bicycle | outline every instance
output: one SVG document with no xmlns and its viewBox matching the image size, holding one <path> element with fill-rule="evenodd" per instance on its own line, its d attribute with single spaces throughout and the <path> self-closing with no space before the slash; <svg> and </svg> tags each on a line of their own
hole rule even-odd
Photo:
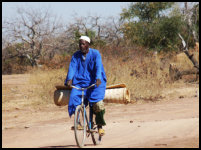
<svg viewBox="0 0 201 150">
<path fill-rule="evenodd" d="M 93 84 L 86 88 L 79 88 L 72 85 L 71 86 L 71 87 L 82 91 L 82 100 L 81 105 L 79 105 L 76 107 L 74 119 L 74 130 L 76 142 L 77 144 L 80 148 L 84 146 L 85 139 L 91 135 L 94 145 L 96 145 L 100 144 L 102 135 L 99 135 L 98 131 L 98 127 L 97 126 L 94 122 L 95 122 L 93 119 L 93 108 L 89 106 L 89 121 L 88 118 L 84 102 L 84 91 L 96 85 L 94 84 Z"/>
</svg>

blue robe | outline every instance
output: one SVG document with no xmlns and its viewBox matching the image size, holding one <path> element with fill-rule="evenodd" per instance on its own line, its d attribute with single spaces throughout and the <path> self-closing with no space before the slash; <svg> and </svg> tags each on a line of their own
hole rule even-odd
<svg viewBox="0 0 201 150">
<path fill-rule="evenodd" d="M 72 85 L 73 85 L 80 88 L 83 87 L 87 87 L 91 85 L 92 84 L 96 83 L 96 79 L 101 79 L 101 83 L 98 88 L 96 85 L 93 87 L 89 89 L 84 91 L 85 99 L 85 105 L 87 105 L 89 100 L 89 105 L 93 105 L 93 103 L 98 102 L 104 99 L 105 94 L 106 84 L 107 81 L 106 76 L 99 51 L 98 50 L 89 48 L 89 52 L 87 54 L 85 59 L 81 51 L 78 51 L 73 54 L 69 67 L 67 76 L 65 82 L 66 84 L 68 80 L 72 80 Z M 76 106 L 81 104 L 81 100 L 82 92 L 83 91 L 72 88 L 71 92 L 68 107 L 69 116 L 71 117 L 74 113 L 76 108 Z"/>
</svg>

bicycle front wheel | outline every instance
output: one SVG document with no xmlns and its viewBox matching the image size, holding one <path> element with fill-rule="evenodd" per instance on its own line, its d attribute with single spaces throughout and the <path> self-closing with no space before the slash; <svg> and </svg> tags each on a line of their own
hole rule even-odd
<svg viewBox="0 0 201 150">
<path fill-rule="evenodd" d="M 85 114 L 82 106 L 80 105 L 76 107 L 74 122 L 74 129 L 76 142 L 79 147 L 83 147 L 84 145 L 85 140 L 86 136 L 86 123 Z"/>
</svg>

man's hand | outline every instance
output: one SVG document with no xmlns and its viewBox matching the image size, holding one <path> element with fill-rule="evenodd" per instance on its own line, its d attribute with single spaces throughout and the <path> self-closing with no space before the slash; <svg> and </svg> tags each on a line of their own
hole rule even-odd
<svg viewBox="0 0 201 150">
<path fill-rule="evenodd" d="M 97 79 L 96 82 L 97 87 L 101 84 L 101 80 L 99 79 Z"/>
<path fill-rule="evenodd" d="M 65 85 L 65 86 L 69 86 L 69 88 L 72 84 L 72 80 L 68 80 L 66 84 Z"/>
</svg>

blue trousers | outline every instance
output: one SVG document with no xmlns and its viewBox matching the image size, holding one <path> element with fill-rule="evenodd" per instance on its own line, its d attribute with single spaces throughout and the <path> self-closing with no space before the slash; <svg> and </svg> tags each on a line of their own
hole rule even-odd
<svg viewBox="0 0 201 150">
<path fill-rule="evenodd" d="M 101 83 L 101 84 L 98 88 L 96 85 L 93 87 L 89 89 L 84 91 L 84 103 L 86 107 L 88 104 L 88 102 L 90 106 L 94 105 L 92 104 L 98 102 L 104 99 L 106 87 L 106 83 Z M 71 91 L 68 107 L 68 111 L 70 118 L 75 112 L 75 110 L 77 106 L 81 104 L 82 92 L 83 91 L 79 90 L 73 88 Z"/>
</svg>

